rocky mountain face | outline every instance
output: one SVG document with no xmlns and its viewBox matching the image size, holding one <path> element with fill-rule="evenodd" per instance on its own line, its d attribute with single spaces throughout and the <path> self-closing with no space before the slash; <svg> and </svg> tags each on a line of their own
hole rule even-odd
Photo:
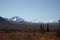
<svg viewBox="0 0 60 40">
<path fill-rule="evenodd" d="M 4 22 L 8 20 L 3 19 L 5 18 L 0 17 L 0 22 Z"/>
</svg>

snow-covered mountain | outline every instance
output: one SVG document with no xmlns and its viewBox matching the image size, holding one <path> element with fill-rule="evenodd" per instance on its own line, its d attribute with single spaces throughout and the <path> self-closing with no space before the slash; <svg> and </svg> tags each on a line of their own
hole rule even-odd
<svg viewBox="0 0 60 40">
<path fill-rule="evenodd" d="M 14 17 L 9 18 L 9 20 L 14 22 L 21 23 L 37 23 L 37 21 L 33 21 L 35 20 L 29 18 L 25 19 L 21 18 L 17 16 L 12 16 Z"/>
<path fill-rule="evenodd" d="M 28 20 L 21 18 L 17 16 L 14 16 L 10 18 L 6 18 L 0 17 L 0 21 L 4 21 L 7 22 L 5 21 L 12 23 L 28 23 L 26 24 L 30 23 L 34 23 L 32 20 L 28 19 Z M 29 22 L 29 20 L 30 20 L 30 21 Z"/>
<path fill-rule="evenodd" d="M 7 21 L 12 22 L 23 23 L 44 23 L 44 22 L 34 20 L 29 18 L 25 19 L 21 18 L 17 16 L 14 16 L 10 18 L 6 18 L 0 17 L 0 21 L 3 19 Z M 50 20 L 51 21 L 45 23 L 49 23 L 58 23 L 58 20 L 54 21 L 56 20 Z"/>
<path fill-rule="evenodd" d="M 25 22 L 24 19 L 21 18 L 17 16 L 13 16 L 15 17 L 12 17 L 8 20 L 15 22 Z"/>
</svg>

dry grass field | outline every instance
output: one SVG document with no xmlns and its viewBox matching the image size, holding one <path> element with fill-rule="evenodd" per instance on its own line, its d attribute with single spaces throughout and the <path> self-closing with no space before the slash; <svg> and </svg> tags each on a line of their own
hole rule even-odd
<svg viewBox="0 0 60 40">
<path fill-rule="evenodd" d="M 43 34 L 38 32 L 34 32 L 36 33 L 32 32 L 33 33 L 26 32 L 14 32 L 12 33 L 0 33 L 0 40 L 60 40 L 60 37 L 56 37 L 56 32 L 47 32 Z"/>
</svg>

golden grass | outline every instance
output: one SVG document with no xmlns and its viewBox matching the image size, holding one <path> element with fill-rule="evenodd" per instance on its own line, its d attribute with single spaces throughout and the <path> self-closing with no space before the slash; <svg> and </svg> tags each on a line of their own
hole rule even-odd
<svg viewBox="0 0 60 40">
<path fill-rule="evenodd" d="M 55 36 L 55 33 L 54 32 L 50 32 L 46 33 L 42 36 L 42 33 L 37 32 L 35 33 L 31 32 L 33 33 L 26 32 L 28 33 L 24 32 L 17 32 L 13 33 L 0 33 L 0 40 L 60 40 L 60 36 L 59 38 Z"/>
</svg>

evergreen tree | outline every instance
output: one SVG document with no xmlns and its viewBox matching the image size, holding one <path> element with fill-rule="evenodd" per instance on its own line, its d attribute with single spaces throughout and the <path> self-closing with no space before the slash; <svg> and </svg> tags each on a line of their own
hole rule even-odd
<svg viewBox="0 0 60 40">
<path fill-rule="evenodd" d="M 49 32 L 49 24 L 47 24 L 46 32 Z"/>
<path fill-rule="evenodd" d="M 31 32 L 31 28 L 29 28 L 29 32 Z"/>
<path fill-rule="evenodd" d="M 40 32 L 42 32 L 42 23 L 40 26 Z"/>
<path fill-rule="evenodd" d="M 45 31 L 44 26 L 43 25 L 42 32 L 44 35 Z"/>
<path fill-rule="evenodd" d="M 40 31 L 41 33 L 45 33 L 45 30 L 43 25 L 41 23 L 40 27 Z"/>
<path fill-rule="evenodd" d="M 34 29 L 34 32 L 36 32 L 36 29 Z"/>
<path fill-rule="evenodd" d="M 40 32 L 40 30 L 41 29 L 37 28 L 37 32 Z"/>
<path fill-rule="evenodd" d="M 59 36 L 60 38 L 60 20 L 58 21 L 59 23 L 59 28 L 58 26 L 57 36 Z"/>
</svg>

